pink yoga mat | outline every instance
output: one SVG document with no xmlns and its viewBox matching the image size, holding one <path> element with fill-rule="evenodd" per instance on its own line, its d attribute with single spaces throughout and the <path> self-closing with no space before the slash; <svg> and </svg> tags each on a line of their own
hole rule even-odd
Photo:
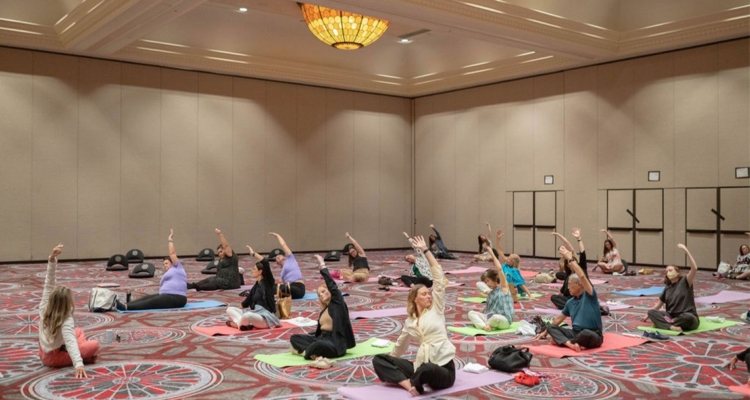
<svg viewBox="0 0 750 400">
<path fill-rule="evenodd" d="M 406 316 L 407 314 L 406 307 L 402 307 L 398 308 L 394 308 L 371 310 L 351 312 L 349 314 L 350 319 L 365 319 L 382 317 L 399 316 Z"/>
<path fill-rule="evenodd" d="M 202 333 L 208 336 L 221 336 L 238 335 L 247 334 L 260 331 L 264 331 L 278 329 L 282 329 L 295 328 L 298 326 L 282 321 L 282 326 L 265 329 L 254 329 L 246 331 L 241 331 L 238 329 L 224 325 L 215 326 L 207 327 L 196 327 L 193 329 L 197 332 Z"/>
<path fill-rule="evenodd" d="M 488 269 L 484 267 L 480 267 L 472 266 L 467 268 L 458 270 L 445 271 L 444 273 L 447 274 L 479 274 L 484 272 Z"/>
<path fill-rule="evenodd" d="M 711 296 L 701 297 L 695 299 L 695 303 L 710 304 L 733 302 L 739 302 L 744 301 L 750 299 L 750 293 L 746 292 L 741 292 L 726 290 L 724 290 L 715 295 Z"/>
<path fill-rule="evenodd" d="M 384 383 L 366 386 L 354 387 L 341 387 L 337 389 L 338 394 L 353 400 L 362 400 L 385 399 L 393 400 L 408 399 L 427 399 L 468 390 L 497 383 L 503 383 L 514 378 L 510 375 L 494 371 L 488 371 L 483 373 L 477 374 L 466 372 L 462 370 L 457 370 L 455 382 L 453 386 L 446 389 L 435 391 L 429 391 L 427 386 L 423 395 L 412 397 L 408 391 L 397 385 L 389 385 Z"/>
<path fill-rule="evenodd" d="M 729 386 L 728 388 L 730 391 L 744 394 L 748 396 L 750 396 L 750 386 L 746 385 L 741 385 L 743 386 Z"/>
<path fill-rule="evenodd" d="M 521 270 L 520 272 L 522 277 L 527 278 L 534 278 L 538 273 L 539 272 L 526 270 Z"/>
<path fill-rule="evenodd" d="M 600 348 L 583 350 L 580 352 L 576 352 L 566 347 L 562 347 L 554 345 L 549 345 L 533 346 L 529 347 L 530 352 L 539 355 L 545 355 L 549 357 L 556 358 L 584 356 L 590 354 L 602 352 L 610 350 L 625 348 L 642 344 L 650 340 L 643 338 L 638 338 L 629 336 L 625 336 L 612 333 L 604 333 L 604 342 Z"/>
</svg>

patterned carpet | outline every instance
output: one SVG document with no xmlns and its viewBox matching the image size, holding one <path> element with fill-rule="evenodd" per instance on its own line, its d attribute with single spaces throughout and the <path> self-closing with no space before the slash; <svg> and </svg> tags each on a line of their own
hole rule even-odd
<svg viewBox="0 0 750 400">
<path fill-rule="evenodd" d="M 89 338 L 104 341 L 110 329 L 120 336 L 120 341 L 102 345 L 98 363 L 87 366 L 88 379 L 74 380 L 72 368 L 54 369 L 42 366 L 37 355 L 37 312 L 44 276 L 45 264 L 0 265 L 0 349 L 0 398 L 91 399 L 161 399 L 172 398 L 231 399 L 342 399 L 335 389 L 343 385 L 360 386 L 377 382 L 369 357 L 341 360 L 328 371 L 304 367 L 278 368 L 255 360 L 253 354 L 288 352 L 290 335 L 306 331 L 302 328 L 253 331 L 244 335 L 209 337 L 196 332 L 194 328 L 224 324 L 225 308 L 149 313 L 89 313 L 85 307 L 89 289 L 101 282 L 116 282 L 122 300 L 127 289 L 136 297 L 157 292 L 160 273 L 152 279 L 129 279 L 126 272 L 105 272 L 105 261 L 59 265 L 58 283 L 71 287 L 75 292 L 77 326 L 83 328 Z M 531 369 L 544 375 L 541 384 L 530 388 L 511 381 L 447 395 L 445 399 L 637 399 L 666 397 L 686 399 L 740 399 L 744 396 L 728 391 L 727 386 L 744 384 L 749 374 L 740 362 L 736 371 L 721 368 L 732 355 L 749 345 L 750 325 L 742 324 L 731 327 L 582 357 L 558 359 L 535 355 Z M 662 270 L 657 268 L 655 276 L 606 276 L 596 270 L 590 277 L 609 281 L 595 286 L 602 301 L 617 300 L 633 308 L 613 312 L 604 319 L 606 332 L 636 332 L 645 310 L 654 304 L 656 297 L 632 297 L 612 295 L 613 291 L 661 286 Z M 460 367 L 470 362 L 485 364 L 489 354 L 500 345 L 533 346 L 531 338 L 510 334 L 471 337 L 448 332 L 458 351 L 456 364 Z M 350 311 L 404 307 L 408 292 L 380 291 L 376 283 L 342 284 Z M 456 298 L 473 296 L 477 274 L 449 275 L 449 279 L 466 285 L 448 288 L 446 317 L 449 325 L 468 326 L 465 316 L 469 310 L 481 310 L 483 305 L 460 302 Z M 352 321 L 358 343 L 372 337 L 396 340 L 405 317 L 387 317 Z M 402 251 L 368 251 L 373 276 L 378 274 L 401 275 L 407 268 Z M 723 290 L 750 291 L 750 281 L 715 280 L 708 271 L 700 271 L 696 280 L 696 297 L 713 295 Z M 539 314 L 533 308 L 553 308 L 548 297 L 558 289 L 529 282 L 528 288 L 543 297 L 518 302 L 517 316 L 527 317 Z M 698 306 L 701 316 L 715 315 L 735 320 L 748 309 L 748 301 Z M 240 290 L 218 292 L 189 292 L 190 300 L 217 300 L 238 306 Z M 321 281 L 311 254 L 297 255 L 310 293 Z M 446 271 L 464 268 L 471 265 L 490 267 L 490 263 L 472 263 L 470 254 L 461 254 L 459 260 L 445 260 L 442 264 Z M 318 302 L 314 301 L 294 301 L 293 314 L 317 318 Z M 556 267 L 556 260 L 523 259 L 522 270 L 545 271 Z M 190 281 L 203 278 L 199 272 L 207 263 L 183 259 Z M 346 265 L 344 260 L 328 264 L 331 271 Z M 251 266 L 249 256 L 241 256 L 241 266 Z M 413 345 L 406 357 L 413 357 Z"/>
</svg>

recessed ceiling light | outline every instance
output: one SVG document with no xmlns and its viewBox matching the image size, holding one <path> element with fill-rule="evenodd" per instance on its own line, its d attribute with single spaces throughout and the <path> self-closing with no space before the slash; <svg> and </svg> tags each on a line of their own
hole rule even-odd
<svg viewBox="0 0 750 400">
<path fill-rule="evenodd" d="M 248 11 L 249 10 L 245 7 L 240 7 L 238 11 L 243 13 Z"/>
<path fill-rule="evenodd" d="M 400 43 L 410 43 L 410 40 L 407 38 L 402 38 L 398 41 L 400 41 Z"/>
</svg>

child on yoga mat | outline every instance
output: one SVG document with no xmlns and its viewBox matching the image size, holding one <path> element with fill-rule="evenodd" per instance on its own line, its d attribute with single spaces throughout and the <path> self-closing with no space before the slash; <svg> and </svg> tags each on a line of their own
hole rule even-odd
<svg viewBox="0 0 750 400">
<path fill-rule="evenodd" d="M 53 248 L 48 260 L 47 269 L 41 302 L 39 308 L 39 356 L 44 366 L 55 367 L 75 366 L 75 378 L 86 378 L 87 374 L 84 368 L 84 363 L 91 363 L 95 362 L 99 348 L 99 342 L 86 340 L 83 330 L 74 326 L 74 313 L 75 305 L 71 289 L 64 286 L 56 286 L 56 277 L 57 257 L 61 254 L 63 245 L 59 244 Z"/>
<path fill-rule="evenodd" d="M 304 354 L 304 358 L 316 361 L 310 365 L 317 368 L 329 368 L 336 362 L 329 359 L 344 356 L 347 350 L 356 346 L 355 340 L 347 306 L 343 296 L 327 269 L 323 259 L 320 255 L 314 255 L 319 264 L 320 272 L 326 283 L 319 286 L 317 292 L 321 309 L 315 334 L 295 334 L 290 337 L 293 354 Z"/>
<path fill-rule="evenodd" d="M 501 264 L 492 251 L 490 251 L 495 269 L 490 269 L 482 274 L 481 280 L 490 290 L 487 296 L 487 300 L 484 312 L 469 311 L 467 316 L 477 329 L 483 329 L 490 333 L 493 330 L 507 329 L 510 325 L 514 318 L 514 304 L 509 285 L 503 271 Z"/>
<path fill-rule="evenodd" d="M 251 269 L 251 275 L 257 281 L 250 290 L 241 304 L 241 308 L 233 307 L 228 307 L 226 311 L 229 318 L 226 324 L 231 327 L 237 328 L 242 331 L 246 331 L 253 328 L 260 329 L 281 326 L 281 323 L 274 313 L 276 305 L 275 296 L 275 280 L 268 260 L 263 258 L 254 265 Z M 253 249 L 248 246 L 251 254 L 254 254 Z"/>
<path fill-rule="evenodd" d="M 517 302 L 517 297 L 519 293 L 531 297 L 531 294 L 525 285 L 525 281 L 521 274 L 519 269 L 520 263 L 520 257 L 516 254 L 510 254 L 507 258 L 503 251 L 501 241 L 503 234 L 503 230 L 498 230 L 496 234 L 496 247 L 499 261 L 503 263 L 502 268 L 507 280 L 511 285 L 511 292 L 514 302 Z"/>
<path fill-rule="evenodd" d="M 734 356 L 730 360 L 724 367 L 732 370 L 736 368 L 736 363 L 739 361 L 745 362 L 748 372 L 750 372 L 750 346 L 748 348 Z M 747 385 L 750 386 L 750 378 L 747 379 Z"/>
<path fill-rule="evenodd" d="M 690 268 L 686 276 L 682 276 L 679 266 L 667 265 L 664 281 L 665 287 L 657 302 L 648 312 L 643 321 L 651 320 L 656 328 L 680 332 L 693 330 L 699 328 L 700 322 L 694 299 L 694 281 L 698 267 L 693 257 L 685 245 L 681 243 L 676 246 L 685 252 L 689 260 Z M 665 306 L 666 312 L 659 311 L 663 305 Z"/>
<path fill-rule="evenodd" d="M 168 247 L 169 255 L 163 259 L 163 265 L 165 272 L 160 281 L 159 293 L 145 296 L 134 301 L 130 301 L 130 292 L 128 292 L 125 305 L 117 300 L 116 305 L 117 310 L 141 310 L 160 309 L 179 308 L 184 307 L 187 303 L 186 291 L 187 283 L 187 275 L 181 263 L 176 254 L 173 237 L 173 229 L 170 229 L 170 234 L 168 238 Z"/>
<path fill-rule="evenodd" d="M 599 230 L 604 233 L 607 237 L 604 242 L 602 256 L 596 265 L 593 269 L 594 270 L 598 267 L 606 274 L 618 273 L 623 271 L 624 267 L 615 241 L 611 234 L 606 229 Z"/>
<path fill-rule="evenodd" d="M 413 238 L 416 246 L 425 254 L 429 262 L 433 279 L 432 292 L 422 284 L 414 285 L 409 292 L 407 303 L 407 317 L 402 331 L 390 355 L 380 354 L 373 358 L 373 367 L 379 379 L 384 382 L 398 384 L 415 396 L 424 394 L 424 385 L 428 385 L 433 390 L 439 390 L 453 386 L 455 379 L 455 370 L 454 359 L 457 349 L 448 339 L 444 312 L 446 307 L 444 301 L 446 281 L 442 268 L 430 251 L 423 237 L 417 236 Z M 410 339 L 418 341 L 419 346 L 414 362 L 400 358 L 407 349 Z"/>
</svg>

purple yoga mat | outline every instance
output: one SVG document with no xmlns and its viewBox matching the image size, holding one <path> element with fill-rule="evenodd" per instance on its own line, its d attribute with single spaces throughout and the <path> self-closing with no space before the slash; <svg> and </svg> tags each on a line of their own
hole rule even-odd
<svg viewBox="0 0 750 400">
<path fill-rule="evenodd" d="M 484 267 L 480 267 L 472 266 L 464 269 L 448 271 L 444 271 L 445 274 L 464 274 L 477 273 L 481 273 L 487 270 L 488 269 Z"/>
<path fill-rule="evenodd" d="M 695 299 L 695 303 L 710 304 L 733 302 L 739 302 L 744 301 L 750 299 L 750 293 L 733 291 L 728 290 L 724 290 L 713 296 L 701 297 Z"/>
<path fill-rule="evenodd" d="M 359 311 L 349 313 L 350 319 L 356 319 L 361 318 L 365 319 L 372 318 L 384 317 L 397 316 L 407 316 L 406 307 L 401 307 L 399 308 L 379 309 L 375 310 Z"/>
<path fill-rule="evenodd" d="M 419 396 L 413 397 L 405 390 L 399 386 L 395 385 L 378 384 L 358 387 L 341 387 L 337 389 L 338 394 L 353 400 L 362 400 L 385 399 L 393 400 L 408 399 L 425 399 L 473 389 L 482 386 L 505 382 L 514 378 L 510 375 L 494 371 L 488 371 L 483 373 L 477 374 L 457 370 L 455 382 L 452 387 L 434 392 L 426 390 L 424 394 Z"/>
</svg>

